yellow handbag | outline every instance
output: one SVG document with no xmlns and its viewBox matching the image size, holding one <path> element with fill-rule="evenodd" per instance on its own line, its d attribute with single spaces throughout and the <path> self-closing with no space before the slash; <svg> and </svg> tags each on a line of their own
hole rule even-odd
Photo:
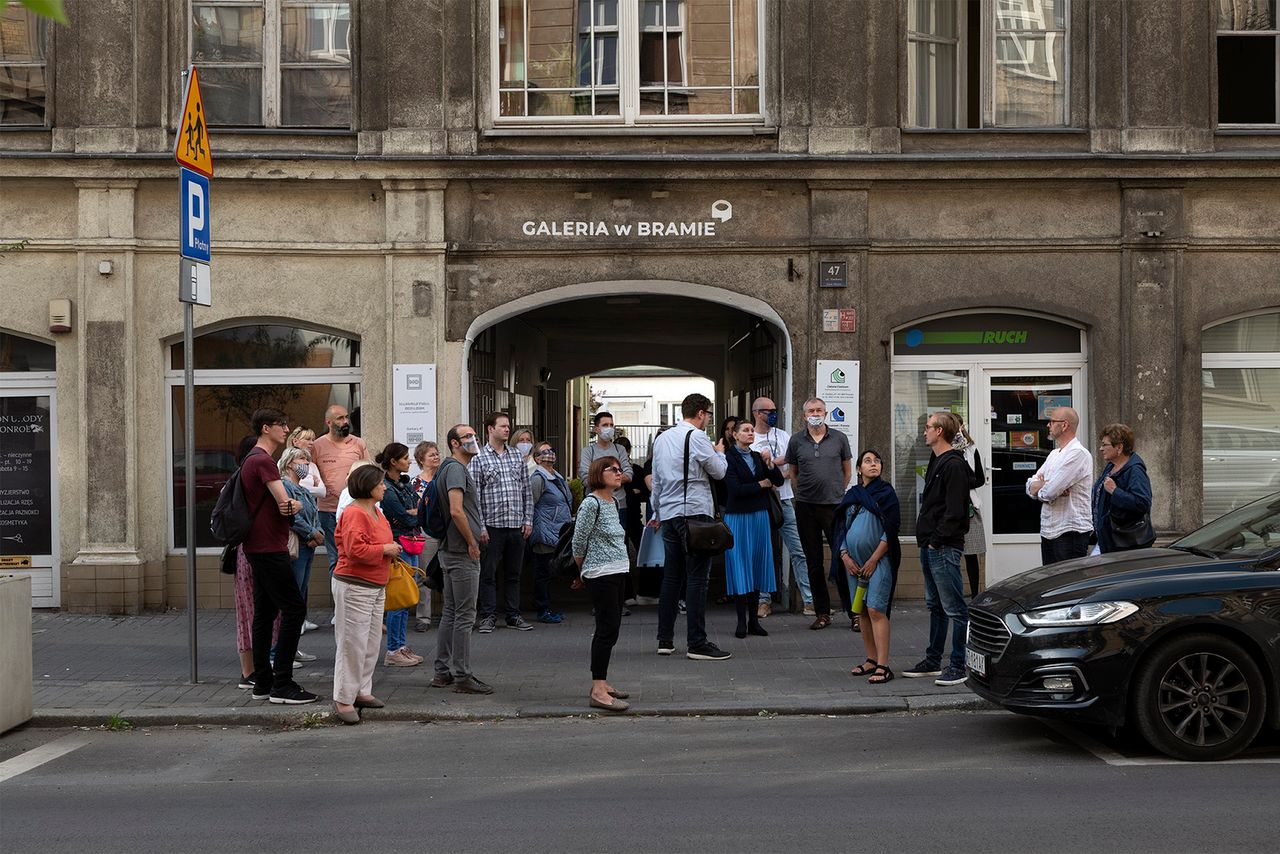
<svg viewBox="0 0 1280 854">
<path fill-rule="evenodd" d="M 399 558 L 392 558 L 389 578 L 385 590 L 384 612 L 391 612 L 406 609 L 416 606 L 419 601 L 419 590 L 416 578 L 417 570 L 406 562 Z"/>
</svg>

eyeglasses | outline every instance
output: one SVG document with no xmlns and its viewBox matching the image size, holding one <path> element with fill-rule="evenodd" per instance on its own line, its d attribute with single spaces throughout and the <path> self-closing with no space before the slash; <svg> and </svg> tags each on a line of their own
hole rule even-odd
<svg viewBox="0 0 1280 854">
<path fill-rule="evenodd" d="M 1068 423 L 1066 419 L 1048 419 L 1048 424 L 1061 423 L 1065 424 Z"/>
<path fill-rule="evenodd" d="M 928 429 L 937 430 L 941 428 L 936 424 L 930 423 L 926 423 L 925 428 Z"/>
<path fill-rule="evenodd" d="M 623 470 L 620 466 L 609 466 L 604 468 L 604 472 L 610 472 L 622 474 Z"/>
<path fill-rule="evenodd" d="M 461 434 L 457 436 L 460 441 L 465 441 L 468 439 L 476 438 L 477 433 L 473 433 L 469 434 Z"/>
<path fill-rule="evenodd" d="M 556 449 L 552 448 L 545 448 L 538 451 L 536 455 L 541 456 L 553 455 L 556 453 Z"/>
</svg>

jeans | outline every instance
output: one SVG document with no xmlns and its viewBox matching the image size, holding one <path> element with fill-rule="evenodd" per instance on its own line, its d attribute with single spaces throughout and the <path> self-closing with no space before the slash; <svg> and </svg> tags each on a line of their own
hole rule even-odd
<svg viewBox="0 0 1280 854">
<path fill-rule="evenodd" d="M 324 540 L 329 566 L 329 571 L 332 576 L 336 567 L 338 556 L 335 538 L 335 533 L 337 522 L 336 513 L 332 512 L 318 511 L 320 526 L 324 535 Z"/>
<path fill-rule="evenodd" d="M 1089 550 L 1089 532 L 1072 532 L 1064 533 L 1053 539 L 1041 538 L 1041 545 L 1042 565 L 1048 565 L 1059 562 L 1086 556 Z"/>
<path fill-rule="evenodd" d="M 585 585 L 591 597 L 595 613 L 595 629 L 592 637 L 590 658 L 591 676 L 592 680 L 606 680 L 612 649 L 616 644 L 620 631 L 625 573 L 618 573 L 585 580 Z"/>
<path fill-rule="evenodd" d="M 796 500 L 795 505 L 795 514 L 799 537 L 803 545 L 803 551 L 816 614 L 829 616 L 831 612 L 830 594 L 827 579 L 828 574 L 822 543 L 824 536 L 834 552 L 837 546 L 830 542 L 836 505 L 808 503 Z"/>
<path fill-rule="evenodd" d="M 497 604 L 497 574 L 500 564 L 503 572 L 505 619 L 510 621 L 520 617 L 520 597 L 519 593 L 520 577 L 523 564 L 525 541 L 520 528 L 507 528 L 487 527 L 489 543 L 482 547 L 478 609 L 480 618 L 496 616 Z"/>
<path fill-rule="evenodd" d="M 931 548 L 922 548 L 926 605 L 930 614 L 929 642 L 924 658 L 931 667 L 941 663 L 949 622 L 952 630 L 950 666 L 963 670 L 966 665 L 965 659 L 968 613 L 961 570 L 962 550 L 954 547 Z"/>
<path fill-rule="evenodd" d="M 254 615 L 252 627 L 252 641 L 255 681 L 258 686 L 269 685 L 279 687 L 292 682 L 294 660 L 302 627 L 306 614 L 306 606 L 292 571 L 291 561 L 286 551 L 263 553 L 245 553 L 253 570 L 254 592 Z M 281 618 L 273 667 L 270 661 L 273 627 L 278 614 Z"/>
<path fill-rule="evenodd" d="M 532 556 L 533 572 L 533 598 L 535 610 L 540 614 L 551 609 L 551 590 L 552 572 L 551 565 L 552 553 L 542 553 L 534 551 Z"/>
<path fill-rule="evenodd" d="M 399 650 L 406 646 L 406 635 L 409 609 L 402 609 L 397 611 L 385 612 L 384 619 L 386 627 L 386 650 L 388 654 Z"/>
<path fill-rule="evenodd" d="M 799 534 L 793 499 L 781 500 L 783 524 L 779 531 L 780 538 L 790 558 L 791 575 L 799 589 L 804 604 L 810 604 L 813 599 L 804 550 Z M 763 593 L 759 596 L 761 602 L 770 602 L 770 595 Z M 787 588 L 784 584 L 778 586 L 785 597 Z M 789 600 L 784 598 L 783 604 L 788 606 Z"/>
<path fill-rule="evenodd" d="M 292 571 L 304 601 L 308 599 L 308 590 L 313 558 L 316 550 L 315 546 L 300 545 L 298 558 L 292 560 Z"/>
<path fill-rule="evenodd" d="M 686 517 L 677 517 L 660 523 L 665 551 L 665 564 L 659 603 L 657 640 L 673 642 L 675 622 L 682 585 L 685 591 L 688 648 L 692 650 L 705 645 L 708 641 L 705 629 L 705 620 L 707 593 L 711 563 L 711 557 L 689 554 L 686 549 Z M 710 522 L 711 516 L 699 515 L 690 517 Z"/>
<path fill-rule="evenodd" d="M 456 679 L 471 676 L 470 657 L 471 634 L 476 620 L 476 601 L 480 575 L 480 561 L 471 560 L 465 552 L 451 552 L 442 550 L 438 553 L 444 582 L 441 620 L 438 627 L 436 655 L 434 670 L 437 675 L 454 675 Z"/>
</svg>

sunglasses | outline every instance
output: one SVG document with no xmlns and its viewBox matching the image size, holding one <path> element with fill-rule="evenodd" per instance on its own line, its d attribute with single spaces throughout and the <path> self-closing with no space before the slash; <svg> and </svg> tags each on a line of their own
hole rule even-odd
<svg viewBox="0 0 1280 854">
<path fill-rule="evenodd" d="M 623 470 L 620 466 L 609 466 L 603 469 L 606 472 L 610 472 L 622 474 Z"/>
</svg>

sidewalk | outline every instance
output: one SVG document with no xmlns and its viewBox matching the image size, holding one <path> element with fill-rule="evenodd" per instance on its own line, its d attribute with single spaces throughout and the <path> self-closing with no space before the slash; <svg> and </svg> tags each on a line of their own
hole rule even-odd
<svg viewBox="0 0 1280 854">
<path fill-rule="evenodd" d="M 864 658 L 861 640 L 842 620 L 819 632 L 807 630 L 812 618 L 778 614 L 761 621 L 771 635 L 737 640 L 732 634 L 736 619 L 730 606 L 710 606 L 707 627 L 713 641 L 734 655 L 721 663 L 685 659 L 684 619 L 677 620 L 677 655 L 656 655 L 656 606 L 635 607 L 625 620 L 610 668 L 610 682 L 631 693 L 632 713 L 656 715 L 856 714 L 989 707 L 963 686 L 940 688 L 930 679 L 904 679 L 899 673 L 920 659 L 927 637 L 928 614 L 918 602 L 895 608 L 892 665 L 898 677 L 886 685 L 874 686 L 848 672 Z M 237 688 L 239 674 L 234 645 L 234 613 L 213 610 L 199 615 L 199 685 L 189 685 L 188 621 L 185 612 L 123 617 L 33 613 L 34 701 L 37 725 L 97 725 L 116 712 L 136 724 L 223 723 L 272 723 L 309 711 L 330 711 L 334 641 L 327 610 L 309 615 L 323 628 L 303 635 L 300 647 L 319 659 L 296 667 L 296 681 L 321 696 L 320 703 L 293 708 L 251 700 L 248 691 Z M 590 613 L 574 612 L 560 626 L 537 625 L 531 633 L 499 628 L 489 635 L 473 635 L 472 657 L 475 674 L 496 688 L 494 695 L 476 697 L 428 687 L 436 632 L 409 633 L 409 644 L 428 661 L 414 668 L 378 668 L 373 687 L 388 708 L 367 714 L 371 718 L 410 720 L 562 716 L 588 714 Z"/>
</svg>

